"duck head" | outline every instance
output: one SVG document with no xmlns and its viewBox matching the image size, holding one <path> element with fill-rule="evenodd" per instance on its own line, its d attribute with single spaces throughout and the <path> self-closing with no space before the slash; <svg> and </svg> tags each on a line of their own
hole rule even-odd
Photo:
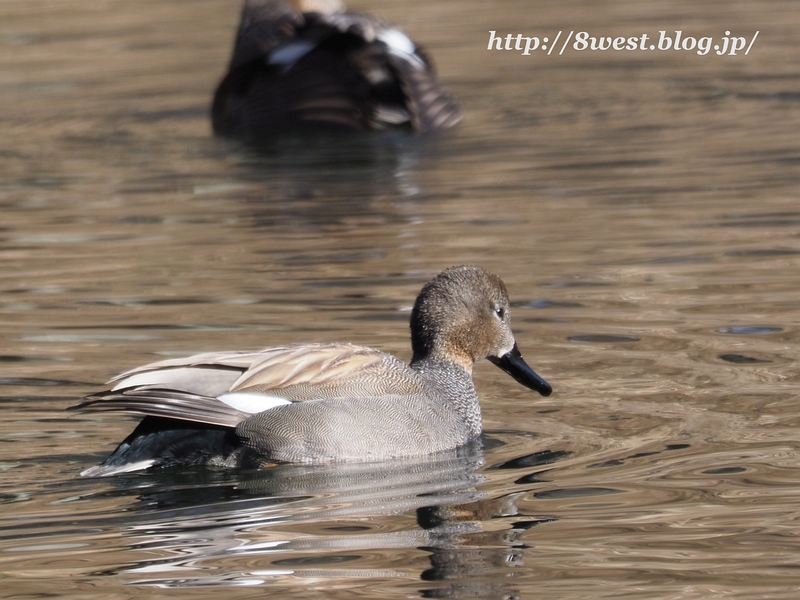
<svg viewBox="0 0 800 600">
<path fill-rule="evenodd" d="M 410 322 L 413 354 L 412 363 L 423 360 L 447 360 L 458 364 L 471 373 L 474 362 L 487 358 L 521 384 L 547 397 L 552 391 L 551 386 L 528 366 L 522 358 L 510 327 L 510 311 L 508 293 L 502 280 L 497 276 L 481 268 L 472 266 L 459 266 L 449 268 L 437 275 L 423 287 L 415 302 Z"/>
</svg>

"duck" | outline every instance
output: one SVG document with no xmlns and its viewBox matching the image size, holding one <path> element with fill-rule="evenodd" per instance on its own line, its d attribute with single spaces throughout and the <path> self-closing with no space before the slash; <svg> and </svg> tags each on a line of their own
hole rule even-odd
<svg viewBox="0 0 800 600">
<path fill-rule="evenodd" d="M 553 388 L 523 360 L 510 326 L 510 304 L 507 289 L 500 277 L 480 267 L 464 265 L 446 268 L 423 286 L 411 310 L 410 324 L 412 355 L 409 365 L 389 353 L 349 343 L 298 343 L 252 351 L 214 352 L 146 364 L 111 379 L 110 388 L 89 396 L 68 410 L 97 411 L 120 411 L 143 417 L 136 428 L 103 463 L 83 471 L 84 476 L 105 476 L 158 467 L 201 465 L 256 468 L 285 463 L 315 464 L 378 461 L 426 456 L 463 447 L 478 440 L 482 432 L 481 408 L 473 380 L 473 364 L 486 358 L 520 384 L 547 397 Z"/>
<path fill-rule="evenodd" d="M 404 128 L 420 133 L 437 131 L 453 127 L 461 120 L 462 114 L 458 104 L 438 80 L 431 58 L 404 33 L 372 15 L 347 11 L 340 0 L 245 0 L 228 71 L 215 90 L 211 112 L 214 134 L 260 142 L 288 132 L 359 131 Z"/>
</svg>

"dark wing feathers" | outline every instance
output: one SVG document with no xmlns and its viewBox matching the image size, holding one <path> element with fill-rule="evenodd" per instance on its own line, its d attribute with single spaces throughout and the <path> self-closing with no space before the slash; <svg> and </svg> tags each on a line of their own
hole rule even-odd
<svg viewBox="0 0 800 600">
<path fill-rule="evenodd" d="M 171 390 L 141 387 L 119 392 L 108 391 L 88 396 L 84 402 L 68 409 L 73 410 L 124 412 L 132 415 L 160 417 L 232 428 L 252 415 L 238 410 L 214 398 Z"/>
</svg>

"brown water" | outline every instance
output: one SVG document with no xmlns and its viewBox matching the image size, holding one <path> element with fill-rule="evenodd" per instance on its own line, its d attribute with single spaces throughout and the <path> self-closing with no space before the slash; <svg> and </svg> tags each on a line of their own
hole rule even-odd
<svg viewBox="0 0 800 600">
<path fill-rule="evenodd" d="M 53 1 L 5 0 L 0 6 L 0 341 L 0 577 L 4 597 L 224 597 L 405 598 L 796 598 L 800 589 L 800 511 L 798 504 L 800 193 L 800 5 L 794 2 L 461 2 L 359 2 L 353 6 L 383 14 L 426 43 L 467 115 L 458 130 L 436 137 L 373 136 L 367 139 L 285 143 L 260 153 L 211 136 L 207 114 L 211 94 L 226 65 L 240 6 L 232 0 Z M 320 469 L 286 466 L 264 472 L 198 471 L 132 475 L 104 480 L 80 480 L 77 472 L 101 460 L 134 426 L 124 417 L 67 415 L 62 411 L 120 371 L 154 359 L 216 349 L 249 349 L 293 341 L 353 341 L 408 357 L 407 312 L 422 282 L 446 265 L 478 262 L 503 276 L 512 294 L 514 330 L 525 357 L 556 389 L 549 399 L 534 396 L 487 363 L 475 368 L 487 429 L 483 449 L 435 461 Z M 487 52 L 488 31 L 553 37 L 559 29 L 625 37 L 679 30 L 686 36 L 759 35 L 747 57 L 670 52 Z"/>
</svg>

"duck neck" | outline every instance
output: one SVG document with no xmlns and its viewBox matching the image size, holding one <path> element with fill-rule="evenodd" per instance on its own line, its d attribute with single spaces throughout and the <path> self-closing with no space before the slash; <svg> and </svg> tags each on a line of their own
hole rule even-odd
<svg viewBox="0 0 800 600">
<path fill-rule="evenodd" d="M 410 365 L 427 383 L 435 388 L 448 399 L 449 404 L 461 415 L 467 424 L 473 438 L 478 437 L 482 430 L 482 422 L 480 405 L 470 372 L 458 363 L 445 359 L 428 356 L 421 358 L 415 356 Z"/>
</svg>

